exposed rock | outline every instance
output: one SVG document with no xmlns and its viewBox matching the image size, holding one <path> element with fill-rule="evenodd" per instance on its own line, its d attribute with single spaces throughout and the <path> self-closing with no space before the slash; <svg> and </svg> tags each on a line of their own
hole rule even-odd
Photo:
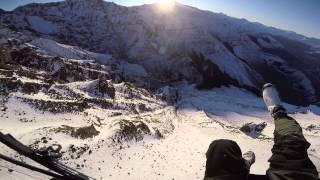
<svg viewBox="0 0 320 180">
<path fill-rule="evenodd" d="M 3 89 L 10 92 L 13 91 L 17 91 L 17 90 L 21 83 L 21 81 L 19 81 L 14 77 L 12 78 L 0 78 L 0 86 L 4 88 L 1 89 Z"/>
<path fill-rule="evenodd" d="M 71 144 L 73 145 L 70 145 L 67 152 L 69 155 L 71 159 L 79 159 L 85 152 L 90 151 L 91 151 L 89 145 L 85 144 L 82 146 L 78 146 Z"/>
<path fill-rule="evenodd" d="M 156 93 L 157 97 L 171 104 L 173 104 L 177 102 L 180 98 L 179 92 L 177 88 L 173 88 L 169 86 L 165 86 L 165 87 L 159 89 Z"/>
<path fill-rule="evenodd" d="M 71 135 L 71 136 L 76 138 L 85 139 L 92 138 L 98 135 L 99 135 L 100 132 L 93 126 L 95 125 L 80 127 L 73 127 L 64 125 L 58 128 L 53 129 L 54 132 L 57 133 L 62 133 Z"/>
<path fill-rule="evenodd" d="M 41 70 L 45 70 L 47 69 L 47 65 L 50 61 L 49 58 L 38 55 L 35 49 L 31 47 L 26 47 L 19 50 L 14 50 L 11 52 L 12 60 L 10 63 L 15 63 L 24 66 L 32 68 Z"/>
<path fill-rule="evenodd" d="M 4 47 L 0 47 L 0 68 L 4 68 L 9 61 L 10 63 L 11 59 L 10 51 L 9 49 Z"/>
<path fill-rule="evenodd" d="M 97 87 L 99 92 L 103 94 L 103 95 L 106 94 L 113 99 L 114 99 L 115 95 L 115 89 L 112 84 L 108 82 L 105 78 L 100 78 L 102 79 L 99 79 L 98 83 L 98 87 Z"/>
<path fill-rule="evenodd" d="M 48 90 L 46 93 L 52 98 L 62 100 L 62 99 L 67 100 L 75 100 L 82 99 L 82 95 L 75 92 L 68 87 L 63 85 L 52 85 Z"/>
<path fill-rule="evenodd" d="M 202 53 L 192 52 L 190 55 L 192 62 L 193 67 L 201 74 L 202 78 L 198 83 L 197 81 L 197 87 L 200 89 L 208 89 L 216 87 L 232 85 L 238 87 L 244 86 L 242 85 L 234 78 L 229 75 L 225 72 L 221 71 L 218 65 L 214 63 L 212 59 L 207 59 Z M 256 94 L 257 95 L 259 95 L 260 91 L 256 88 L 245 85 L 244 85 L 246 89 L 247 89 Z M 260 81 L 263 79 L 259 79 Z"/>
<path fill-rule="evenodd" d="M 147 112 L 152 110 L 153 109 L 149 108 L 144 104 L 138 104 L 137 107 L 138 112 L 141 113 Z"/>
<path fill-rule="evenodd" d="M 95 137 L 95 136 L 99 135 L 100 132 L 95 129 L 94 125 L 90 125 L 92 126 L 84 127 L 76 128 L 73 132 L 72 130 L 71 136 L 78 138 L 84 139 L 91 138 Z"/>
<path fill-rule="evenodd" d="M 21 83 L 21 92 L 28 94 L 35 94 L 39 92 L 42 88 L 47 88 L 51 85 L 46 84 L 36 83 L 28 82 L 24 82 L 26 83 Z"/>
<path fill-rule="evenodd" d="M 239 129 L 243 132 L 251 136 L 253 136 L 260 135 L 261 133 L 267 125 L 267 123 L 263 122 L 259 124 L 249 123 L 244 124 L 244 125 Z"/>
<path fill-rule="evenodd" d="M 114 104 L 113 103 L 106 99 L 86 99 L 85 101 L 89 103 L 92 103 L 97 105 L 104 109 L 116 108 L 115 109 L 118 107 L 114 106 Z"/>
<path fill-rule="evenodd" d="M 319 126 L 312 124 L 310 125 L 305 129 L 308 131 L 313 132 L 320 131 L 320 126 Z"/>
<path fill-rule="evenodd" d="M 138 141 L 142 140 L 146 134 L 150 134 L 150 130 L 149 128 L 144 122 L 140 121 L 133 122 L 128 120 L 120 120 L 115 122 L 114 122 L 112 126 L 115 130 L 115 133 L 113 137 L 112 138 L 113 142 L 122 144 L 121 143 L 124 141 L 129 141 L 133 140 Z"/>
<path fill-rule="evenodd" d="M 75 112 L 82 112 L 86 109 L 90 107 L 86 101 L 50 101 L 35 99 L 34 100 L 28 99 L 23 99 L 23 101 L 24 101 L 31 104 L 32 105 L 36 108 L 40 110 L 47 111 L 54 113 L 58 113 Z"/>
<path fill-rule="evenodd" d="M 160 139 L 165 137 L 163 135 L 158 129 L 155 129 L 155 134 L 156 138 Z"/>
<path fill-rule="evenodd" d="M 1 69 L 0 70 L 0 74 L 7 77 L 12 77 L 14 73 L 14 71 L 13 70 Z"/>
</svg>

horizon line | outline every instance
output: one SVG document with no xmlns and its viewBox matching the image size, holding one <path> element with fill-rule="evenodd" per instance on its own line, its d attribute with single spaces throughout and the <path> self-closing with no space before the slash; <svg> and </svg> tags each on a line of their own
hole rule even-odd
<svg viewBox="0 0 320 180">
<path fill-rule="evenodd" d="M 175 3 L 197 9 L 201 11 L 206 11 L 212 13 L 221 14 L 231 18 L 234 18 L 240 20 L 245 20 L 249 22 L 249 23 L 253 23 L 262 25 L 268 28 L 274 28 L 279 30 L 288 32 L 289 33 L 293 33 L 297 35 L 301 35 L 307 38 L 312 39 L 320 40 L 320 35 L 319 37 L 311 35 L 307 35 L 303 33 L 301 33 L 297 31 L 284 28 L 276 26 L 270 25 L 268 25 L 262 22 L 250 20 L 250 19 L 232 16 L 227 14 L 223 12 L 218 12 L 208 9 L 202 9 L 202 8 L 186 4 L 179 2 L 179 0 L 176 0 Z M 33 2 L 22 5 L 19 5 L 14 8 L 11 9 L 11 10 L 0 8 L 2 10 L 6 12 L 12 12 L 16 10 L 17 8 L 29 5 L 30 4 L 45 4 L 57 2 L 57 3 L 62 2 L 69 1 L 67 0 L 53 0 L 55 1 L 45 2 Z M 128 8 L 133 7 L 137 7 L 147 5 L 151 5 L 156 4 L 156 2 L 152 3 L 145 3 L 138 5 L 123 5 L 118 3 L 111 0 L 100 0 L 108 3 L 113 3 L 119 6 L 128 7 Z M 82 0 L 85 1 L 92 1 L 90 0 Z"/>
</svg>

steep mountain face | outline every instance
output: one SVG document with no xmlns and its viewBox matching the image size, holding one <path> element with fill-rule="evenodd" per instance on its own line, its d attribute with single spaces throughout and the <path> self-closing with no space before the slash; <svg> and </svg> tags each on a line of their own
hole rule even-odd
<svg viewBox="0 0 320 180">
<path fill-rule="evenodd" d="M 320 71 L 319 48 L 320 40 L 305 37 L 292 32 L 284 31 L 239 19 L 232 18 L 224 15 L 201 10 L 180 4 L 176 4 L 173 11 L 169 13 L 160 10 L 156 4 L 129 8 L 100 0 L 68 0 L 63 2 L 43 4 L 32 4 L 20 7 L 11 12 L 4 14 L 1 18 L 2 22 L 18 30 L 31 31 L 37 36 L 54 40 L 61 43 L 77 46 L 94 52 L 110 54 L 116 59 L 136 64 L 142 65 L 146 71 L 150 87 L 156 88 L 169 83 L 185 79 L 192 83 L 197 83 L 199 88 L 210 88 L 223 85 L 232 85 L 244 88 L 258 94 L 262 84 L 266 82 L 271 82 L 277 85 L 284 100 L 293 104 L 306 105 L 319 101 L 320 93 L 320 79 L 318 75 Z M 103 59 L 99 62 L 104 63 Z"/>
</svg>

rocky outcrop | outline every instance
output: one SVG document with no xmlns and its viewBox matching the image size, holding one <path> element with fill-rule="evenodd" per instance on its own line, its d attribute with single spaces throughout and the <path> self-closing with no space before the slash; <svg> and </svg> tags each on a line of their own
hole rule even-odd
<svg viewBox="0 0 320 180">
<path fill-rule="evenodd" d="M 120 120 L 115 122 L 114 122 L 112 126 L 115 130 L 115 132 L 112 138 L 113 142 L 116 143 L 120 143 L 120 144 L 125 141 L 132 141 L 130 140 L 141 141 L 144 137 L 144 135 L 149 135 L 151 131 L 150 131 L 149 127 L 144 123 L 145 122 L 139 121 Z"/>
<path fill-rule="evenodd" d="M 163 100 L 171 104 L 173 104 L 177 103 L 180 98 L 181 98 L 179 94 L 179 90 L 177 88 L 169 87 L 171 86 L 167 86 L 163 87 L 157 90 L 156 95 L 158 98 Z"/>
<path fill-rule="evenodd" d="M 241 131 L 250 136 L 255 138 L 260 136 L 262 131 L 264 130 L 267 125 L 268 124 L 264 122 L 259 124 L 251 123 L 247 123 L 243 125 L 240 129 L 240 131 Z"/>
<path fill-rule="evenodd" d="M 54 113 L 65 113 L 78 112 L 82 112 L 86 109 L 90 107 L 88 103 L 85 101 L 57 101 L 45 100 L 33 99 L 29 99 L 23 98 L 25 99 L 21 99 L 25 102 L 28 103 L 37 109 L 44 111 L 48 111 Z"/>
<path fill-rule="evenodd" d="M 109 82 L 104 78 L 100 78 L 98 82 L 98 86 L 97 88 L 100 93 L 104 96 L 105 94 L 109 96 L 110 98 L 114 99 L 115 97 L 115 89 L 111 83 Z"/>
</svg>

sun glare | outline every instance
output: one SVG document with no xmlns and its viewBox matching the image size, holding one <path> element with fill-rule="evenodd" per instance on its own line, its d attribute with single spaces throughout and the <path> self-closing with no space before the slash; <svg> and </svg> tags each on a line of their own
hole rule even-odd
<svg viewBox="0 0 320 180">
<path fill-rule="evenodd" d="M 161 9 L 165 11 L 172 11 L 176 3 L 176 1 L 174 0 L 157 0 L 157 2 Z"/>
<path fill-rule="evenodd" d="M 174 6 L 175 2 L 175 0 L 159 0 L 159 3 L 163 5 L 164 6 L 170 6 L 168 7 L 173 6 Z"/>
</svg>

